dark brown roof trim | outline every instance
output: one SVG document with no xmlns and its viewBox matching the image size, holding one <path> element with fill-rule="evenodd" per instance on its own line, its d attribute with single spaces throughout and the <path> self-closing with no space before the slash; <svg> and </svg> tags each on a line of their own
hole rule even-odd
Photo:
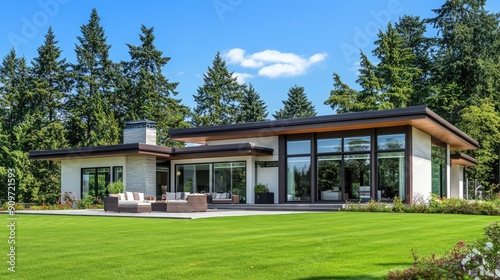
<svg viewBox="0 0 500 280">
<path fill-rule="evenodd" d="M 422 119 L 428 118 L 438 125 L 448 130 L 470 145 L 477 148 L 479 146 L 478 142 L 424 106 L 411 107 L 386 110 L 371 111 L 329 115 L 295 119 L 290 119 L 227 125 L 202 127 L 196 128 L 175 129 L 169 130 L 170 136 L 174 139 L 181 139 L 211 137 L 225 135 L 233 135 L 253 133 L 259 135 L 267 136 L 284 134 L 288 131 L 300 128 L 309 128 L 322 127 L 326 125 L 335 126 L 344 126 L 353 124 L 368 123 L 373 123 L 377 121 L 396 121 Z"/>
<path fill-rule="evenodd" d="M 221 156 L 223 155 L 228 156 L 236 156 L 259 155 L 273 155 L 273 149 L 269 148 L 262 147 L 256 146 L 252 143 L 238 143 L 236 144 L 217 145 L 203 146 L 196 146 L 179 148 L 175 148 L 174 155 L 174 159 L 189 157 L 189 158 L 199 156 L 203 157 L 207 157 L 212 155 Z"/>
<path fill-rule="evenodd" d="M 459 154 L 454 154 L 450 155 L 450 158 L 452 165 L 474 166 L 478 165 L 477 164 L 477 159 L 463 153 L 457 153 Z"/>
<path fill-rule="evenodd" d="M 57 160 L 74 158 L 78 158 L 121 155 L 150 155 L 165 158 L 172 158 L 170 159 L 183 158 L 218 156 L 268 155 L 273 155 L 273 149 L 262 147 L 258 147 L 251 143 L 245 143 L 221 145 L 203 146 L 198 146 L 179 148 L 173 148 L 137 143 L 125 144 L 105 146 L 75 148 L 55 150 L 35 151 L 30 151 L 29 158 L 35 160 Z"/>
<path fill-rule="evenodd" d="M 139 143 L 131 143 L 127 144 L 111 145 L 106 146 L 84 147 L 53 150 L 31 151 L 29 153 L 29 159 L 43 159 L 45 160 L 50 159 L 78 158 L 102 156 L 117 155 L 141 153 L 147 153 L 167 155 L 171 154 L 172 150 L 171 148 Z"/>
<path fill-rule="evenodd" d="M 456 135 L 460 137 L 465 141 L 471 145 L 477 148 L 479 147 L 479 142 L 478 142 L 474 139 L 453 125 L 448 122 L 444 119 L 429 109 L 424 106 L 423 106 L 426 110 L 426 112 L 428 116 L 428 118 L 432 119 L 433 121 L 446 128 L 452 132 Z"/>
</svg>

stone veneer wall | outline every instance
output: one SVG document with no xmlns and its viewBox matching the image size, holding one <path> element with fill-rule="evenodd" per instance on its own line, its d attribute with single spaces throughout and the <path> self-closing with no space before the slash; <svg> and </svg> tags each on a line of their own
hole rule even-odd
<svg viewBox="0 0 500 280">
<path fill-rule="evenodd" d="M 143 192 L 147 196 L 156 196 L 156 157 L 152 156 L 127 156 L 126 159 L 126 191 L 139 192 Z"/>
<path fill-rule="evenodd" d="M 155 128 L 145 127 L 139 127 L 135 128 L 128 128 L 124 129 L 123 143 L 125 144 L 130 143 L 143 143 L 147 144 L 156 145 L 156 130 Z"/>
</svg>

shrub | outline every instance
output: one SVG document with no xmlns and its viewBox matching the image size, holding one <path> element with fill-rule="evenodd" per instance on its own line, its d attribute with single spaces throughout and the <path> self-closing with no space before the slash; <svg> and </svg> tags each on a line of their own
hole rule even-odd
<svg viewBox="0 0 500 280">
<path fill-rule="evenodd" d="M 62 204 L 47 204 L 47 205 L 43 203 L 42 205 L 38 206 L 31 206 L 30 205 L 29 210 L 63 210 L 72 209 L 72 207 L 68 205 Z"/>
<path fill-rule="evenodd" d="M 429 258 L 419 259 L 415 251 L 412 251 L 414 259 L 414 264 L 410 267 L 404 270 L 394 271 L 389 272 L 387 278 L 392 280 L 407 279 L 500 279 L 500 226 L 498 222 L 491 224 L 485 228 L 485 236 L 479 240 L 472 246 L 468 246 L 462 242 L 457 243 L 454 248 L 447 253 L 444 257 L 437 257 L 433 255 Z"/>
<path fill-rule="evenodd" d="M 79 208 L 82 209 L 89 209 L 102 208 L 102 201 L 98 198 L 85 193 L 81 201 L 80 200 Z"/>
<path fill-rule="evenodd" d="M 370 199 L 366 206 L 364 210 L 370 212 L 390 212 L 391 210 L 391 208 L 385 203 Z"/>
<path fill-rule="evenodd" d="M 124 189 L 124 185 L 122 181 L 120 179 L 119 181 L 113 182 L 109 184 L 107 188 L 108 188 L 108 192 L 111 194 L 115 194 L 122 193 Z"/>
<path fill-rule="evenodd" d="M 263 183 L 260 183 L 256 184 L 256 185 L 254 189 L 255 193 L 268 193 L 270 191 L 267 185 L 261 184 Z"/>
<path fill-rule="evenodd" d="M 394 212 L 405 212 L 405 210 L 407 207 L 403 204 L 402 199 L 397 196 L 395 196 L 393 201 L 392 210 Z"/>
<path fill-rule="evenodd" d="M 9 209 L 9 205 L 11 208 L 13 206 L 14 209 L 14 210 L 18 211 L 16 210 L 23 210 L 25 209 L 24 205 L 20 203 L 16 203 L 13 205 L 12 204 L 10 206 L 9 203 L 7 202 L 5 203 L 4 204 L 2 210 L 6 210 Z"/>
</svg>

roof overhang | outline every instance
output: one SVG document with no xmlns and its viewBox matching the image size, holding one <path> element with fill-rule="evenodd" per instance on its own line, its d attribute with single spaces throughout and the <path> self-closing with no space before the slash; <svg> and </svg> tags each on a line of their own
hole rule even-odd
<svg viewBox="0 0 500 280">
<path fill-rule="evenodd" d="M 295 119 L 290 119 L 227 125 L 180 129 L 173 129 L 169 132 L 172 139 L 187 142 L 204 144 L 208 141 L 243 138 L 273 136 L 291 134 L 326 132 L 388 127 L 410 125 L 450 145 L 450 150 L 469 150 L 478 148 L 478 142 L 424 106 L 386 110 L 372 111 L 341 114 Z"/>
<path fill-rule="evenodd" d="M 452 166 L 456 165 L 469 166 L 476 166 L 477 164 L 477 160 L 474 158 L 465 154 L 461 153 L 457 154 L 454 154 L 450 155 L 450 158 Z"/>
<path fill-rule="evenodd" d="M 158 158 L 171 158 L 172 148 L 146 144 L 138 143 L 132 143 L 128 144 L 124 144 L 103 146 L 88 147 L 74 148 L 54 150 L 32 151 L 29 152 L 29 158 L 37 160 L 52 160 L 56 161 L 68 159 L 83 158 L 94 158 L 99 157 L 141 155 L 148 155 L 155 156 Z"/>
<path fill-rule="evenodd" d="M 273 154 L 273 149 L 256 146 L 252 143 L 245 143 L 221 145 L 202 146 L 198 146 L 179 148 L 171 148 L 159 146 L 137 143 L 127 144 L 105 146 L 77 148 L 55 150 L 37 151 L 30 151 L 29 158 L 35 160 L 50 160 L 57 161 L 81 158 L 91 158 L 117 156 L 154 156 L 158 159 L 180 159 L 199 158 L 216 157 L 239 156 L 267 156 Z"/>
</svg>

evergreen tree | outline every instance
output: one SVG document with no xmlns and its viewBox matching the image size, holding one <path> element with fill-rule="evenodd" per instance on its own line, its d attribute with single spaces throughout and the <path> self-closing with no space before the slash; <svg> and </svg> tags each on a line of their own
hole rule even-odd
<svg viewBox="0 0 500 280">
<path fill-rule="evenodd" d="M 173 146 L 181 145 L 179 142 L 170 140 L 168 134 L 169 128 L 176 128 L 189 127 L 184 118 L 189 114 L 189 108 L 181 104 L 181 100 L 172 98 L 177 95 L 176 87 L 178 83 L 169 82 L 162 72 L 162 68 L 168 63 L 171 57 L 163 57 L 163 52 L 156 49 L 154 42 L 155 38 L 153 34 L 154 28 L 147 28 L 143 25 L 141 29 L 140 39 L 142 44 L 138 46 L 127 44 L 131 58 L 131 62 L 127 64 L 127 78 L 129 87 L 126 96 L 127 119 L 132 120 L 149 119 L 157 122 L 157 132 L 158 144 Z"/>
<path fill-rule="evenodd" d="M 237 117 L 236 122 L 239 123 L 243 123 L 263 121 L 265 120 L 268 114 L 266 111 L 267 107 L 264 102 L 251 84 L 248 86 L 244 85 L 243 95 Z"/>
<path fill-rule="evenodd" d="M 415 56 L 413 68 L 414 67 L 420 70 L 420 74 L 414 76 L 412 84 L 413 92 L 410 98 L 408 106 L 426 105 L 429 97 L 431 88 L 430 79 L 432 64 L 430 57 L 430 48 L 433 40 L 424 36 L 427 31 L 425 20 L 421 20 L 419 16 L 411 16 L 405 15 L 398 20 L 400 21 L 395 23 L 396 30 L 402 39 L 403 48 L 410 49 Z"/>
<path fill-rule="evenodd" d="M 432 81 L 434 93 L 431 98 L 431 108 L 453 124 L 461 123 L 460 111 L 470 105 L 477 104 L 483 99 L 495 95 L 498 88 L 493 87 L 490 79 L 492 74 L 489 70 L 498 66 L 495 62 L 499 55 L 497 45 L 499 38 L 498 28 L 499 24 L 499 15 L 490 13 L 485 10 L 485 0 L 448 0 L 438 9 L 433 10 L 436 16 L 428 21 L 438 30 L 439 37 L 435 39 L 437 51 L 434 58 L 436 66 L 433 70 Z"/>
<path fill-rule="evenodd" d="M 334 85 L 333 83 L 334 89 L 330 91 L 330 95 L 328 99 L 324 103 L 325 105 L 329 105 L 333 110 L 340 114 L 361 111 L 363 106 L 360 104 L 358 94 L 359 96 L 359 92 L 351 88 L 346 84 L 342 82 L 340 77 L 336 72 L 333 75 Z"/>
<path fill-rule="evenodd" d="M 70 115 L 67 128 L 70 145 L 75 146 L 97 146 L 102 145 L 115 144 L 119 142 L 119 127 L 113 111 L 110 105 L 110 100 L 114 100 L 115 89 L 116 85 L 116 67 L 109 58 L 109 53 L 110 45 L 107 45 L 104 30 L 100 25 L 100 19 L 96 9 L 93 9 L 88 24 L 81 26 L 81 30 L 82 36 L 77 37 L 79 43 L 75 50 L 78 62 L 74 67 L 74 80 L 76 91 L 69 99 L 68 108 Z"/>
<path fill-rule="evenodd" d="M 2 114 L 4 117 L 4 127 L 5 131 L 9 136 L 9 140 L 11 150 L 19 149 L 18 143 L 13 140 L 15 128 L 24 121 L 25 117 L 32 111 L 30 107 L 30 102 L 32 98 L 30 71 L 29 67 L 26 64 L 26 59 L 18 57 L 14 49 L 13 48 L 5 58 L 4 58 L 0 67 L 0 100 L 2 103 Z"/>
<path fill-rule="evenodd" d="M 360 57 L 361 60 L 360 65 L 359 76 L 356 82 L 361 86 L 361 90 L 357 91 L 342 83 L 338 74 L 334 74 L 334 88 L 330 93 L 330 97 L 323 103 L 330 106 L 339 113 L 356 112 L 363 111 L 409 107 L 415 99 L 419 101 L 420 97 L 412 97 L 418 94 L 415 88 L 418 84 L 414 81 L 420 77 L 422 72 L 418 67 L 416 60 L 416 56 L 402 36 L 397 33 L 395 28 L 389 22 L 386 32 L 379 32 L 378 39 L 375 43 L 376 47 L 373 53 L 380 61 L 376 66 L 370 62 L 367 56 L 362 51 Z"/>
<path fill-rule="evenodd" d="M 369 61 L 368 57 L 361 51 L 361 59 L 359 72 L 359 76 L 356 82 L 360 85 L 362 89 L 358 95 L 358 99 L 356 102 L 356 107 L 355 111 L 359 111 L 378 110 L 380 106 L 380 94 L 384 85 L 384 81 L 379 74 L 379 69 Z"/>
<path fill-rule="evenodd" d="M 33 115 L 29 117 L 21 127 L 24 136 L 22 140 L 26 143 L 25 153 L 31 150 L 47 150 L 63 148 L 67 146 L 66 140 L 64 136 L 64 128 L 62 120 L 63 96 L 69 92 L 70 86 L 68 79 L 67 71 L 68 65 L 65 59 L 61 59 L 61 51 L 57 44 L 52 28 L 50 27 L 46 35 L 44 44 L 38 48 L 38 57 L 34 58 L 32 63 L 33 89 L 33 95 L 31 106 L 34 110 Z M 31 172 L 34 178 L 35 185 L 31 187 L 31 196 L 30 200 L 36 202 L 50 202 L 56 199 L 60 193 L 60 163 L 49 161 L 31 161 L 30 166 Z"/>
<path fill-rule="evenodd" d="M 282 101 L 285 107 L 274 113 L 273 117 L 278 120 L 281 119 L 285 119 L 300 118 L 316 116 L 316 112 L 315 108 L 312 103 L 307 97 L 306 93 L 304 91 L 304 87 L 300 87 L 296 85 L 289 89 L 288 96 L 287 100 Z"/>
<path fill-rule="evenodd" d="M 376 48 L 373 52 L 380 61 L 377 67 L 377 75 L 383 83 L 380 99 L 380 109 L 387 109 L 408 107 L 413 93 L 413 80 L 420 75 L 420 70 L 415 67 L 415 55 L 410 48 L 405 47 L 403 43 L 403 38 L 397 32 L 390 22 L 385 33 L 380 31 L 378 37 L 380 38 L 375 42 Z"/>
<path fill-rule="evenodd" d="M 498 148 L 500 148 L 500 114 L 489 99 L 484 99 L 479 105 L 471 105 L 463 110 L 462 121 L 460 128 L 466 132 L 480 143 L 480 149 L 469 152 L 478 162 L 477 166 L 468 168 L 469 178 L 477 179 L 484 185 L 489 186 L 494 183 L 495 175 L 498 169 L 494 168 L 498 160 Z"/>
<path fill-rule="evenodd" d="M 212 65 L 204 75 L 204 82 L 203 86 L 199 87 L 196 95 L 192 95 L 197 105 L 193 110 L 192 125 L 196 127 L 231 124 L 236 123 L 237 109 L 242 96 L 242 88 L 237 82 L 232 72 L 227 69 L 226 63 L 222 59 L 218 51 Z"/>
</svg>

